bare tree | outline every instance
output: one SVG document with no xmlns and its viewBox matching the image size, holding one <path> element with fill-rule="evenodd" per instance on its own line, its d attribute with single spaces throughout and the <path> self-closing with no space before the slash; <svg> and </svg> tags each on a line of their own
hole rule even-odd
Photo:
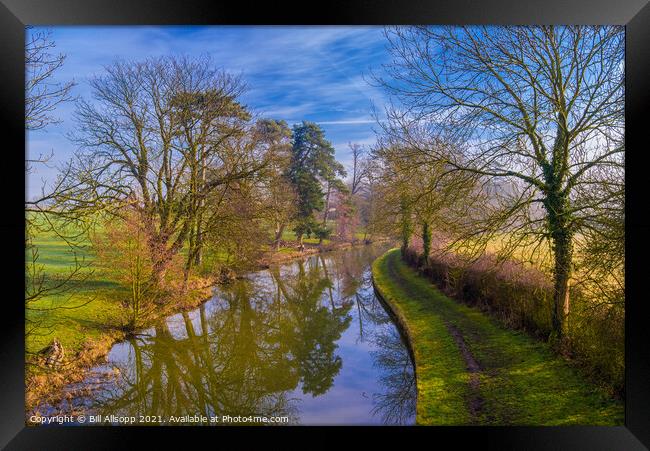
<svg viewBox="0 0 650 451">
<path fill-rule="evenodd" d="M 416 232 L 422 238 L 424 252 L 422 257 L 424 262 L 428 261 L 433 230 L 451 235 L 457 231 L 457 224 L 466 214 L 466 210 L 476 203 L 476 174 L 457 173 L 451 178 L 447 173 L 449 167 L 442 158 L 434 159 L 417 149 L 402 147 L 400 140 L 396 140 L 389 136 L 381 136 L 372 153 L 375 167 L 373 176 L 380 180 L 380 194 L 378 201 L 385 217 L 390 219 L 383 219 L 391 234 L 401 236 L 403 249 L 407 248 L 412 234 Z M 445 142 L 439 140 L 437 144 L 441 155 L 448 150 Z"/>
<path fill-rule="evenodd" d="M 279 250 L 284 231 L 295 214 L 295 207 L 297 199 L 296 194 L 287 174 L 291 158 L 291 131 L 285 121 L 266 119 L 258 121 L 255 127 L 256 140 L 258 139 L 269 162 L 268 166 L 262 173 L 259 196 L 262 200 L 265 218 L 272 224 L 274 239 L 274 249 Z"/>
<path fill-rule="evenodd" d="M 25 282 L 25 309 L 26 313 L 25 322 L 25 336 L 48 335 L 54 323 L 48 315 L 55 311 L 75 309 L 89 304 L 94 298 L 81 302 L 76 302 L 75 289 L 93 273 L 87 269 L 89 265 L 73 251 L 73 261 L 66 272 L 61 274 L 49 274 L 45 271 L 44 266 L 41 262 L 39 249 L 33 242 L 33 230 L 28 223 L 26 239 Z M 56 303 L 43 303 L 44 298 L 61 299 Z"/>
<path fill-rule="evenodd" d="M 474 173 L 490 181 L 495 201 L 487 207 L 480 227 L 487 233 L 504 232 L 517 243 L 529 240 L 550 240 L 554 281 L 553 330 L 558 337 L 565 335 L 575 238 L 599 211 L 598 203 L 607 203 L 607 198 L 593 202 L 583 193 L 597 182 L 594 175 L 602 168 L 622 168 L 624 148 L 623 132 L 624 126 L 624 36 L 622 28 L 612 26 L 446 27 L 415 27 L 387 29 L 386 34 L 394 60 L 386 68 L 390 77 L 375 79 L 393 94 L 398 103 L 389 111 L 390 121 L 388 132 L 399 136 L 405 145 L 433 158 L 442 158 L 450 168 L 449 172 Z M 461 152 L 441 154 L 428 137 L 445 135 L 461 145 Z"/>
<path fill-rule="evenodd" d="M 57 118 L 52 115 L 57 106 L 61 103 L 71 99 L 71 90 L 74 85 L 73 81 L 63 83 L 54 81 L 54 74 L 64 65 L 65 55 L 52 53 L 56 45 L 52 39 L 50 31 L 40 31 L 27 34 L 26 53 L 25 57 L 26 67 L 25 90 L 25 121 L 27 130 L 34 130 L 41 129 L 50 124 L 58 122 Z M 27 27 L 28 31 L 32 27 Z"/>
<path fill-rule="evenodd" d="M 72 137 L 81 149 L 66 169 L 75 175 L 56 198 L 60 208 L 72 214 L 100 211 L 118 215 L 121 204 L 131 199 L 139 203 L 138 208 L 144 215 L 153 267 L 152 276 L 160 287 L 169 262 L 189 242 L 185 279 L 200 255 L 203 231 L 207 220 L 204 216 L 205 200 L 210 193 L 256 173 L 266 163 L 256 158 L 254 145 L 244 140 L 249 114 L 237 100 L 244 87 L 239 78 L 213 68 L 209 58 L 162 57 L 139 62 L 116 62 L 106 67 L 105 73 L 90 80 L 93 101 L 79 100 L 75 116 L 79 128 Z"/>
<path fill-rule="evenodd" d="M 349 147 L 352 155 L 352 167 L 350 173 L 351 177 L 350 182 L 350 194 L 354 196 L 364 189 L 368 176 L 368 162 L 365 150 L 362 146 L 356 143 L 349 143 Z"/>
</svg>

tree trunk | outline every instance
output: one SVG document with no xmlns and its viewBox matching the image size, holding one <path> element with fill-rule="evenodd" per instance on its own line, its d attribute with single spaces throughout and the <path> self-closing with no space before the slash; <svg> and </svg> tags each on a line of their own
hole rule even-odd
<svg viewBox="0 0 650 451">
<path fill-rule="evenodd" d="M 161 289 L 164 284 L 164 278 L 167 267 L 167 263 L 164 259 L 159 259 L 154 262 L 152 270 L 152 279 L 153 283 L 157 290 Z"/>
<path fill-rule="evenodd" d="M 192 264 L 194 260 L 195 259 L 189 258 L 186 263 L 183 273 L 183 279 L 182 292 L 183 294 L 187 293 L 188 287 L 189 277 L 192 270 L 193 264 Z"/>
<path fill-rule="evenodd" d="M 200 228 L 197 231 L 196 237 L 195 252 L 194 263 L 197 267 L 198 266 L 202 263 L 202 258 L 203 254 L 202 250 L 203 240 L 203 234 Z"/>
<path fill-rule="evenodd" d="M 165 276 L 174 256 L 177 254 L 178 250 L 176 243 L 168 248 L 168 234 L 165 232 L 160 232 L 148 240 L 150 257 L 152 262 L 152 270 L 151 279 L 156 291 L 164 292 L 165 286 Z M 163 298 L 158 302 L 163 302 Z"/>
<path fill-rule="evenodd" d="M 331 188 L 331 187 L 328 181 L 328 185 L 325 202 L 325 206 L 323 218 L 323 226 L 326 226 L 327 221 L 328 217 L 330 200 Z"/>
<path fill-rule="evenodd" d="M 551 240 L 554 262 L 553 272 L 554 280 L 552 320 L 552 333 L 561 341 L 567 338 L 568 326 L 568 317 L 570 306 L 570 291 L 569 284 L 571 276 L 571 267 L 573 255 L 573 234 L 569 217 L 569 198 L 561 192 L 551 191 L 546 197 L 544 202 L 548 215 L 548 224 Z"/>
<path fill-rule="evenodd" d="M 411 225 L 410 210 L 404 199 L 400 199 L 400 221 L 402 244 L 401 248 L 402 252 L 403 256 L 408 248 L 411 231 Z"/>
<path fill-rule="evenodd" d="M 202 258 L 203 254 L 202 250 L 203 244 L 203 238 L 202 223 L 204 203 L 204 199 L 201 197 L 198 202 L 198 208 L 196 222 L 196 236 L 195 265 L 198 266 L 202 263 Z M 201 172 L 201 181 L 202 185 L 205 184 L 206 178 L 206 168 L 203 164 Z"/>
<path fill-rule="evenodd" d="M 430 227 L 428 222 L 422 222 L 422 229 L 423 251 L 423 261 L 425 266 L 428 265 L 429 257 L 431 246 L 431 232 Z"/>
<path fill-rule="evenodd" d="M 282 236 L 285 226 L 284 224 L 277 224 L 276 227 L 276 232 L 275 236 L 274 247 L 276 251 L 279 250 Z"/>
<path fill-rule="evenodd" d="M 570 292 L 569 283 L 571 275 L 572 248 L 571 237 L 568 233 L 559 233 L 553 237 L 554 261 L 554 286 L 552 322 L 553 330 L 559 339 L 566 338 L 568 330 L 568 317 L 570 305 Z"/>
<path fill-rule="evenodd" d="M 327 221 L 328 217 L 330 200 L 331 188 L 329 181 L 328 184 L 325 202 L 325 207 L 323 217 L 323 222 L 322 222 L 324 229 L 327 225 Z M 322 245 L 323 240 L 322 236 L 319 240 L 319 245 Z"/>
<path fill-rule="evenodd" d="M 193 226 L 189 237 L 188 250 L 188 256 L 185 262 L 183 273 L 183 278 L 182 293 L 184 294 L 187 292 L 189 277 L 193 267 L 193 263 L 195 262 L 195 253 L 197 249 L 196 234 L 196 230 Z"/>
</svg>

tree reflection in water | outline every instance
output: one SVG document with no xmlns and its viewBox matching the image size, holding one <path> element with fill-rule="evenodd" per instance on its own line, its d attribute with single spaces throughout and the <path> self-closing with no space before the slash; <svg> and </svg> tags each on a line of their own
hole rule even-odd
<svg viewBox="0 0 650 451">
<path fill-rule="evenodd" d="M 383 392 L 374 394 L 373 399 L 375 406 L 373 413 L 380 413 L 385 424 L 407 424 L 413 422 L 416 408 L 416 386 L 413 365 L 409 355 L 406 351 L 401 337 L 396 329 L 390 328 L 375 336 L 377 350 L 371 352 L 375 360 L 375 364 L 383 368 L 380 377 L 380 381 L 387 389 Z"/>
<path fill-rule="evenodd" d="M 415 407 L 415 385 L 410 359 L 397 331 L 373 293 L 368 265 L 384 249 L 368 247 L 335 254 L 324 258 L 320 256 L 254 273 L 217 290 L 214 298 L 193 311 L 174 315 L 140 336 L 115 346 L 108 361 L 120 370 L 120 377 L 96 391 L 83 402 L 88 412 L 120 415 L 154 415 L 163 417 L 189 415 L 236 415 L 288 416 L 293 423 L 301 422 L 300 403 L 307 398 L 321 397 L 330 391 L 345 388 L 346 380 L 337 379 L 347 359 L 353 359 L 347 347 L 338 348 L 343 334 L 355 333 L 358 345 L 353 351 L 370 353 L 373 368 L 369 373 L 374 379 L 373 405 L 368 417 L 377 416 L 387 423 L 413 422 Z M 353 321 L 358 323 L 358 330 L 350 327 Z"/>
<path fill-rule="evenodd" d="M 416 400 L 416 385 L 414 368 L 412 361 L 402 337 L 376 296 L 373 289 L 370 269 L 366 267 L 362 275 L 352 274 L 342 280 L 350 280 L 350 284 L 355 284 L 353 294 L 358 312 L 357 316 L 359 324 L 359 341 L 371 341 L 375 349 L 370 351 L 374 366 L 380 369 L 379 374 L 379 381 L 385 390 L 373 394 L 374 407 L 372 411 L 372 415 L 380 415 L 384 424 L 412 424 L 415 418 Z M 364 333 L 363 322 L 372 324 Z"/>
</svg>

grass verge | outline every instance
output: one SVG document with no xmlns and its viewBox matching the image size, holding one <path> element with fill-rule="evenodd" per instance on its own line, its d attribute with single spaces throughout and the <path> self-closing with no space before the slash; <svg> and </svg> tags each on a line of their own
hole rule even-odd
<svg viewBox="0 0 650 451">
<path fill-rule="evenodd" d="M 372 270 L 376 290 L 393 309 L 406 330 L 415 358 L 418 398 L 416 415 L 418 424 L 445 425 L 479 424 L 500 425 L 622 425 L 624 417 L 623 404 L 588 382 L 562 358 L 554 354 L 547 345 L 519 332 L 506 329 L 478 310 L 458 303 L 444 295 L 433 285 L 404 263 L 398 249 L 393 249 L 375 261 Z M 467 364 L 450 330 L 461 335 L 464 344 L 480 367 L 478 373 L 472 373 L 478 380 L 478 384 L 471 384 Z M 480 409 L 472 408 L 479 399 Z"/>
</svg>

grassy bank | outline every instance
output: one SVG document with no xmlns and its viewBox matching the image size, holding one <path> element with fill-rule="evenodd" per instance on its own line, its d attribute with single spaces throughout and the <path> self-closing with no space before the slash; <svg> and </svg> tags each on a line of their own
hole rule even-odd
<svg viewBox="0 0 650 451">
<path fill-rule="evenodd" d="M 56 402 L 64 385 L 82 380 L 86 370 L 103 359 L 114 343 L 125 337 L 124 327 L 128 321 L 126 310 L 119 300 L 128 297 L 127 289 L 109 278 L 95 260 L 89 242 L 79 242 L 79 248 L 73 251 L 65 241 L 51 233 L 39 233 L 33 241 L 39 253 L 38 264 L 49 278 L 66 277 L 75 266 L 75 257 L 82 262 L 84 276 L 65 292 L 45 297 L 32 304 L 26 314 L 28 320 L 25 327 L 32 330 L 26 337 L 27 364 L 26 383 L 26 409 L 30 410 L 43 402 Z M 207 276 L 192 279 L 189 295 L 163 306 L 159 306 L 145 324 L 150 324 L 166 316 L 195 307 L 210 297 L 212 291 L 213 279 Z M 247 269 L 261 269 L 269 265 L 307 256 L 311 254 L 350 247 L 352 243 L 338 243 L 328 240 L 320 246 L 313 242 L 305 242 L 305 250 L 301 252 L 294 247 L 282 247 L 277 251 L 266 251 L 256 267 Z M 37 352 L 50 344 L 55 337 L 64 345 L 65 357 L 62 366 L 53 371 L 37 365 Z M 223 263 L 228 259 L 226 254 L 212 257 Z M 293 238 L 287 234 L 286 238 Z"/>
<path fill-rule="evenodd" d="M 548 346 L 522 333 L 505 329 L 480 311 L 458 303 L 447 297 L 402 261 L 399 249 L 393 249 L 373 263 L 373 278 L 377 291 L 394 310 L 405 328 L 411 343 L 415 360 L 418 392 L 417 419 L 418 424 L 448 425 L 469 424 L 514 425 L 623 425 L 623 405 L 589 383 L 561 358 L 553 354 Z"/>
<path fill-rule="evenodd" d="M 37 264 L 50 281 L 67 277 L 75 267 L 75 259 L 80 263 L 79 278 L 73 281 L 65 291 L 48 295 L 30 304 L 26 314 L 26 362 L 26 411 L 44 402 L 54 402 L 59 399 L 63 385 L 80 381 L 85 375 L 85 370 L 102 360 L 115 342 L 125 338 L 125 326 L 128 322 L 127 313 L 120 301 L 129 295 L 128 290 L 108 277 L 102 267 L 96 264 L 88 242 L 80 241 L 74 251 L 64 240 L 52 233 L 40 233 L 32 240 L 39 253 Z M 194 278 L 187 297 L 177 302 L 159 307 L 147 324 L 155 322 L 159 318 L 178 311 L 191 308 L 199 304 L 208 297 L 211 291 L 209 279 Z M 37 353 L 52 342 L 55 337 L 64 345 L 65 356 L 61 366 L 54 370 L 43 368 Z"/>
</svg>

